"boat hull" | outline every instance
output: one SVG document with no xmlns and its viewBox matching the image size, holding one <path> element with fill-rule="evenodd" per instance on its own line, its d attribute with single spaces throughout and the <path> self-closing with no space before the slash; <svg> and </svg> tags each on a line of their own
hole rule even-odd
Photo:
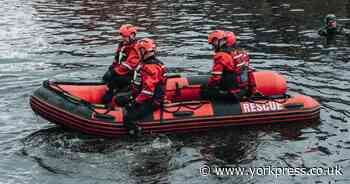
<svg viewBox="0 0 350 184">
<path fill-rule="evenodd" d="M 177 102 L 167 104 L 161 109 L 157 110 L 152 114 L 139 121 L 138 125 L 142 127 L 145 134 L 158 133 L 171 133 L 201 131 L 214 128 L 243 125 L 254 125 L 272 123 L 280 123 L 314 121 L 319 119 L 320 115 L 320 106 L 318 102 L 310 97 L 294 93 L 278 99 L 253 100 L 238 102 L 212 101 L 200 100 Z M 53 88 L 44 85 L 33 93 L 30 99 L 30 105 L 34 112 L 45 119 L 56 124 L 64 126 L 87 134 L 106 137 L 115 137 L 127 134 L 127 130 L 123 125 L 123 114 L 125 113 L 123 108 L 117 107 L 113 110 L 109 110 L 89 105 L 84 101 L 74 100 L 63 95 Z M 80 86 L 83 88 L 93 88 L 106 89 L 103 84 L 90 83 L 79 84 L 69 83 L 70 86 Z"/>
</svg>

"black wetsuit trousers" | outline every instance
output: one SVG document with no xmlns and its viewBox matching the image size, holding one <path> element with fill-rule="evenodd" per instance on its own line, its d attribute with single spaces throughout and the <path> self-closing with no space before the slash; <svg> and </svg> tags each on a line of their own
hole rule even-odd
<svg viewBox="0 0 350 184">
<path fill-rule="evenodd" d="M 137 128 L 136 121 L 141 119 L 146 116 L 152 114 L 155 110 L 159 108 L 159 105 L 155 104 L 152 99 L 144 101 L 142 104 L 137 104 L 126 108 L 126 113 L 124 117 L 124 125 L 129 129 L 133 129 Z"/>
</svg>

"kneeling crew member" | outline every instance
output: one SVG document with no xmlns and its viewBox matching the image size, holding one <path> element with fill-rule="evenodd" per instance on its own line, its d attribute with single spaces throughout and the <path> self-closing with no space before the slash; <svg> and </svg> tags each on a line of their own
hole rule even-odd
<svg viewBox="0 0 350 184">
<path fill-rule="evenodd" d="M 204 88 L 207 93 L 203 95 L 209 98 L 230 99 L 239 100 L 242 98 L 247 97 L 255 93 L 255 82 L 253 74 L 253 70 L 250 66 L 249 57 L 246 51 L 242 50 L 235 50 L 234 48 L 236 41 L 236 35 L 232 32 L 226 32 L 221 30 L 217 30 L 209 35 L 208 39 L 208 43 L 212 45 L 215 53 L 214 56 L 214 61 L 212 69 L 212 74 L 207 84 Z"/>
<path fill-rule="evenodd" d="M 151 114 L 154 110 L 158 109 L 163 100 L 164 92 L 163 88 L 165 84 L 166 76 L 166 68 L 164 64 L 155 57 L 156 47 L 155 42 L 151 39 L 145 38 L 147 39 L 142 39 L 137 42 L 136 47 L 140 60 L 140 64 L 135 71 L 132 87 L 133 95 L 133 99 L 129 105 L 126 109 L 126 113 L 124 117 L 124 122 L 125 126 L 129 129 L 129 134 L 134 134 L 140 132 L 141 128 L 137 126 L 136 121 L 147 115 Z"/>
</svg>

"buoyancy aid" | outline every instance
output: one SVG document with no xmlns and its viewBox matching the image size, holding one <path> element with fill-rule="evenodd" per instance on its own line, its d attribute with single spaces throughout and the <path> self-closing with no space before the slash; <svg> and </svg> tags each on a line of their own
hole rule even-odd
<svg viewBox="0 0 350 184">
<path fill-rule="evenodd" d="M 135 69 L 139 63 L 139 58 L 135 49 L 136 41 L 131 42 L 133 43 L 127 44 L 120 43 L 117 48 L 115 54 L 114 62 L 112 63 L 112 67 L 118 75 L 124 75 L 132 73 Z"/>
<path fill-rule="evenodd" d="M 114 63 L 119 64 L 120 64 L 124 61 L 126 60 L 127 56 L 129 53 L 132 48 L 133 50 L 133 48 L 137 42 L 136 40 L 130 43 L 126 44 L 122 42 L 119 43 L 118 46 L 115 51 Z"/>
<path fill-rule="evenodd" d="M 158 103 L 161 101 L 164 95 L 164 87 L 166 80 L 166 76 L 167 70 L 165 66 L 161 61 L 154 57 L 153 57 L 144 61 L 138 65 L 135 71 L 132 83 L 133 95 L 137 103 L 141 103 L 147 99 L 151 99 Z"/>
<path fill-rule="evenodd" d="M 217 52 L 214 57 L 214 64 L 212 74 L 212 76 L 209 81 L 209 86 L 218 85 L 221 89 L 229 91 L 233 93 L 239 93 L 242 89 L 249 90 L 249 88 L 255 84 L 253 75 L 252 74 L 253 71 L 250 66 L 249 61 L 249 57 L 246 51 L 242 51 L 234 50 L 236 51 L 224 52 Z"/>
</svg>

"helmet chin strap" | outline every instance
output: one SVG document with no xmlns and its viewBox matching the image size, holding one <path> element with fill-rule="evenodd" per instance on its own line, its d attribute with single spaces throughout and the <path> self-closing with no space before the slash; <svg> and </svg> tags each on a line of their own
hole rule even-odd
<svg viewBox="0 0 350 184">
<path fill-rule="evenodd" d="M 141 59 L 140 57 L 141 61 L 143 61 L 148 58 L 145 58 L 145 50 L 146 49 L 142 48 L 140 50 Z"/>
<path fill-rule="evenodd" d="M 226 46 L 226 41 L 221 39 L 217 41 L 217 44 L 214 44 L 214 47 L 215 51 L 221 51 L 226 49 L 226 48 L 225 44 Z"/>
<path fill-rule="evenodd" d="M 129 41 L 130 43 L 136 40 L 136 36 L 133 32 L 129 37 Z"/>
<path fill-rule="evenodd" d="M 125 44 L 131 43 L 137 39 L 134 38 L 136 38 L 134 34 L 133 34 L 129 36 L 125 42 L 127 43 Z"/>
<path fill-rule="evenodd" d="M 220 40 L 215 40 L 214 42 L 213 40 L 212 46 L 214 51 L 216 52 L 220 50 Z"/>
<path fill-rule="evenodd" d="M 220 51 L 221 47 L 221 39 L 219 39 L 217 43 L 217 51 Z"/>
</svg>

